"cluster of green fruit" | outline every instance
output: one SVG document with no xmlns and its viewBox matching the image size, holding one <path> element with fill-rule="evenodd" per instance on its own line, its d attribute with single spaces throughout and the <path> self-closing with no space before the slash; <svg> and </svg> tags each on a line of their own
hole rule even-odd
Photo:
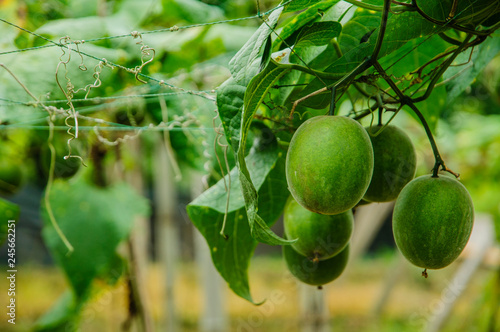
<svg viewBox="0 0 500 332">
<path fill-rule="evenodd" d="M 414 265 L 427 269 L 440 269 L 452 263 L 463 250 L 471 233 L 473 221 L 473 206 L 471 198 L 464 186 L 454 178 L 447 176 L 424 175 L 414 179 L 416 167 L 416 156 L 414 147 L 409 137 L 399 128 L 391 125 L 363 128 L 356 120 L 341 116 L 318 116 L 305 121 L 296 131 L 291 140 L 286 160 L 286 177 L 292 197 L 285 207 L 284 220 L 285 234 L 288 239 L 297 239 L 296 243 L 283 247 L 284 258 L 291 273 L 300 280 L 308 284 L 320 286 L 334 280 L 343 272 L 348 260 L 349 243 L 353 227 L 353 207 L 373 202 L 386 202 L 396 200 L 393 216 L 393 231 L 396 244 L 404 256 Z"/>
</svg>

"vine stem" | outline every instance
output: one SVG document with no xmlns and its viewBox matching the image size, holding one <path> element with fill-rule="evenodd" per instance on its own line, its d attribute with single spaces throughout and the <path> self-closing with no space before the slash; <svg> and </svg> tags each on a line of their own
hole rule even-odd
<svg viewBox="0 0 500 332">
<path fill-rule="evenodd" d="M 352 4 L 360 8 L 380 12 L 384 10 L 384 6 L 375 5 L 360 1 L 361 0 L 345 0 L 345 2 Z M 393 12 L 397 12 L 414 11 L 417 9 L 412 6 L 408 6 L 408 4 L 400 4 L 397 2 L 394 3 L 399 5 L 393 8 Z"/>
<path fill-rule="evenodd" d="M 446 21 L 440 21 L 431 17 L 424 12 L 418 5 L 416 0 L 412 0 L 412 7 L 426 20 L 434 24 L 445 27 L 447 26 L 456 30 L 479 36 L 487 36 L 492 32 L 491 29 L 486 30 L 482 31 L 477 31 L 454 23 L 450 18 Z M 450 16 L 454 11 L 453 7 L 456 5 L 452 4 L 452 8 L 450 12 Z"/>
<path fill-rule="evenodd" d="M 444 162 L 440 154 L 436 143 L 432 133 L 428 124 L 423 115 L 411 100 L 411 98 L 405 96 L 405 99 L 403 103 L 409 106 L 417 116 L 421 122 L 423 126 L 430 143 L 434 156 L 435 160 L 435 164 L 432 170 L 433 174 L 432 177 L 438 177 L 439 167 L 442 166 L 443 170 L 447 170 Z"/>
<path fill-rule="evenodd" d="M 411 97 L 405 95 L 389 77 L 378 61 L 374 61 L 373 66 L 374 64 L 375 69 L 379 72 L 393 90 L 395 91 L 399 98 L 401 103 L 401 106 L 408 105 L 417 116 L 422 124 L 430 143 L 434 156 L 435 160 L 435 164 L 432 170 L 433 174 L 432 177 L 437 177 L 438 175 L 440 165 L 443 171 L 444 170 L 452 174 L 458 179 L 459 175 L 448 169 L 445 164 L 442 158 L 438 148 L 431 130 L 425 118 L 416 106 L 413 101 Z"/>
<path fill-rule="evenodd" d="M 385 33 L 387 26 L 388 14 L 390 10 L 390 8 L 391 0 L 384 0 L 380 29 L 377 37 L 376 44 L 374 50 L 372 54 L 372 58 L 373 60 L 377 60 L 381 49 Z"/>
<path fill-rule="evenodd" d="M 54 127 L 52 118 L 53 114 L 52 113 L 49 117 L 49 132 L 48 145 L 50 152 L 50 159 L 49 174 L 47 184 L 45 189 L 44 200 L 45 205 L 50 221 L 56 232 L 68 250 L 67 255 L 68 257 L 74 250 L 74 248 L 69 241 L 63 232 L 60 228 L 54 216 L 50 201 L 50 194 L 54 180 L 56 152 L 53 143 Z"/>
<path fill-rule="evenodd" d="M 51 154 L 50 159 L 49 174 L 44 196 L 44 201 L 49 219 L 57 234 L 67 249 L 68 249 L 67 256 L 73 253 L 74 248 L 69 241 L 59 226 L 55 218 L 50 202 L 50 194 L 54 177 L 56 157 L 55 149 L 52 143 L 53 140 L 54 130 L 53 118 L 54 114 L 50 107 L 43 105 L 39 100 L 18 78 L 11 70 L 2 63 L 0 63 L 0 67 L 7 71 L 26 92 L 31 97 L 46 110 L 49 115 L 49 129 L 48 146 Z"/>
<path fill-rule="evenodd" d="M 326 86 L 307 95 L 297 100 L 293 104 L 292 109 L 290 112 L 289 119 L 293 118 L 294 111 L 299 103 L 309 98 L 332 89 L 332 97 L 335 97 L 335 93 L 333 91 L 343 85 L 348 85 L 357 75 L 361 73 L 367 69 L 371 66 L 371 59 L 372 58 L 368 57 L 356 67 L 352 71 L 345 75 L 333 84 Z M 330 115 L 334 112 L 335 108 L 334 106 L 330 106 Z"/>
<path fill-rule="evenodd" d="M 422 96 L 412 99 L 413 102 L 417 102 L 422 101 L 428 98 L 437 82 L 442 75 L 448 68 L 460 53 L 468 47 L 474 44 L 479 43 L 480 39 L 482 40 L 482 38 L 477 39 L 469 45 L 469 40 L 472 38 L 473 34 L 468 34 L 462 43 L 453 53 L 443 64 L 439 71 L 434 75 L 426 91 Z"/>
<path fill-rule="evenodd" d="M 438 176 L 439 168 L 452 174 L 458 178 L 459 174 L 455 173 L 447 168 L 440 154 L 431 130 L 425 118 L 416 106 L 415 103 L 426 99 L 431 93 L 438 80 L 461 52 L 467 47 L 477 42 L 481 42 L 482 37 L 478 37 L 474 42 L 470 43 L 469 42 L 473 35 L 469 33 L 461 44 L 443 64 L 439 71 L 436 72 L 423 96 L 413 99 L 410 97 L 405 95 L 399 88 L 390 78 L 380 64 L 376 59 L 372 59 L 372 63 L 375 69 L 381 74 L 384 79 L 398 96 L 401 103 L 401 106 L 408 105 L 417 116 L 421 122 L 428 138 L 435 158 L 435 164 L 432 170 L 434 178 Z"/>
</svg>

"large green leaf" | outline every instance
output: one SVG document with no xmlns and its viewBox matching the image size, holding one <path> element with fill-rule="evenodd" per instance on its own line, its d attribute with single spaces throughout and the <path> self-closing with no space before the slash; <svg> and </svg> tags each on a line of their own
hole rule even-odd
<svg viewBox="0 0 500 332">
<path fill-rule="evenodd" d="M 238 173 L 238 169 L 234 168 L 229 175 L 231 179 L 230 197 L 224 234 L 228 236 L 226 240 L 220 233 L 223 226 L 227 195 L 224 180 L 220 180 L 216 185 L 210 188 L 188 205 L 187 210 L 189 216 L 194 224 L 204 236 L 209 246 L 214 265 L 233 291 L 241 297 L 253 303 L 248 281 L 248 269 L 253 252 L 258 242 L 254 238 L 251 233 L 245 209 L 245 203 L 241 189 Z M 262 142 L 252 148 L 246 160 L 247 164 L 251 165 L 250 175 L 256 188 L 261 196 L 259 203 L 259 211 L 269 225 L 277 219 L 283 210 L 288 194 L 284 173 L 284 162 L 275 140 L 269 142 Z M 225 181 L 229 180 L 227 175 Z"/>
<path fill-rule="evenodd" d="M 334 60 L 338 58 L 332 44 L 312 47 L 306 43 L 301 43 L 300 39 L 293 47 L 294 52 L 291 52 L 289 56 L 289 62 L 316 69 L 317 70 L 323 70 L 329 66 Z M 294 95 L 300 88 L 300 84 L 309 82 L 311 78 L 309 75 L 297 70 L 295 70 L 280 78 L 278 85 L 280 86 L 278 95 L 273 97 L 277 103 L 291 107 L 291 103 Z M 350 7 L 346 6 L 343 2 L 336 3 L 335 1 L 331 1 L 328 8 L 320 19 L 320 21 L 312 24 L 322 23 L 331 24 L 334 29 L 332 37 L 338 37 L 342 28 L 338 21 L 344 16 Z M 293 20 L 297 26 L 298 31 L 304 31 L 306 27 L 301 29 L 300 20 Z M 283 30 L 282 35 L 285 31 L 285 28 L 293 24 L 289 22 Z M 306 13 L 305 11 L 299 15 Z M 280 63 L 287 63 L 283 61 Z"/>
<path fill-rule="evenodd" d="M 47 210 L 43 210 L 44 226 L 42 234 L 45 242 L 54 258 L 63 269 L 77 298 L 84 298 L 91 287 L 93 280 L 98 277 L 107 279 L 122 271 L 114 271 L 117 260 L 116 250 L 118 245 L 127 238 L 133 226 L 135 217 L 145 216 L 149 214 L 147 201 L 126 184 L 117 184 L 107 188 L 100 188 L 90 185 L 81 178 L 74 182 L 55 181 L 50 194 L 50 203 L 56 220 L 65 235 L 74 248 L 74 252 L 70 253 L 56 232 L 48 217 Z"/>
<path fill-rule="evenodd" d="M 268 38 L 276 26 L 284 7 L 280 7 L 273 11 L 268 18 L 259 28 L 254 34 L 230 61 L 229 66 L 232 76 L 236 82 L 246 85 L 257 73 L 258 67 L 255 67 L 254 62 L 261 56 L 261 52 Z"/>
<path fill-rule="evenodd" d="M 231 77 L 220 86 L 217 91 L 217 107 L 225 133 L 226 139 L 230 144 L 234 152 L 238 151 L 240 137 L 241 121 L 241 117 L 243 109 L 244 97 L 246 89 L 246 86 L 238 83 Z"/>
<path fill-rule="evenodd" d="M 258 193 L 252 181 L 245 159 L 245 150 L 247 137 L 253 118 L 259 107 L 264 97 L 272 86 L 280 77 L 289 72 L 289 68 L 278 67 L 274 62 L 270 62 L 266 69 L 253 78 L 246 90 L 244 101 L 244 111 L 241 124 L 240 139 L 240 143 L 237 155 L 237 163 L 239 171 L 239 176 L 247 213 L 248 220 L 252 234 L 256 240 L 272 245 L 281 245 L 291 243 L 279 237 L 272 232 L 267 225 L 258 214 Z"/>
<path fill-rule="evenodd" d="M 343 54 L 357 47 L 361 44 L 368 41 L 371 36 L 380 25 L 381 21 L 381 16 L 370 13 L 369 11 L 358 9 L 355 13 L 354 17 L 342 26 L 342 32 L 338 40 L 340 48 Z"/>
<path fill-rule="evenodd" d="M 297 34 L 301 28 L 312 22 L 321 18 L 320 14 L 334 5 L 339 2 L 339 0 L 321 1 L 313 1 L 308 0 L 304 1 L 295 1 L 289 4 L 286 8 L 287 11 L 297 10 L 307 8 L 307 9 L 294 16 L 289 20 L 288 20 L 279 33 L 279 38 L 275 42 L 273 48 L 276 52 L 282 45 L 283 41 L 294 43 L 294 40 L 290 41 L 289 38 Z M 289 47 L 290 45 L 285 45 L 285 47 Z"/>
<path fill-rule="evenodd" d="M 16 225 L 19 217 L 20 211 L 19 207 L 15 204 L 0 198 L 0 218 L 1 222 L 0 227 L 0 248 L 6 240 L 8 235 L 9 230 L 8 226 L 13 223 L 8 223 L 9 220 L 14 220 Z"/>
<path fill-rule="evenodd" d="M 310 25 L 305 27 L 301 32 L 298 37 L 297 45 L 304 47 L 311 46 L 321 46 L 330 43 L 333 38 L 338 37 L 342 29 L 341 23 L 330 21 L 326 22 L 315 22 Z"/>
</svg>

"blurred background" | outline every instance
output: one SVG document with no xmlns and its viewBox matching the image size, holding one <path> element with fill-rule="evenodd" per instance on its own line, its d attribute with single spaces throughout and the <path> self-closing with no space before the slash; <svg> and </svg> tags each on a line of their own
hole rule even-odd
<svg viewBox="0 0 500 332">
<path fill-rule="evenodd" d="M 228 62 L 262 22 L 256 15 L 277 5 L 276 1 L 176 0 L 68 0 L 30 1 L 0 0 L 0 61 L 8 70 L 0 67 L 0 188 L 3 204 L 19 207 L 16 230 L 16 294 L 17 308 L 16 325 L 9 324 L 2 313 L 0 331 L 69 331 L 75 328 L 57 324 L 74 316 L 81 331 L 144 331 L 155 331 L 500 331 L 500 89 L 500 54 L 495 57 L 467 90 L 452 104 L 446 106 L 435 129 L 436 140 L 448 167 L 457 172 L 473 198 L 477 216 L 472 238 L 460 258 L 444 270 L 431 271 L 428 279 L 421 278 L 421 271 L 400 257 L 393 241 L 391 223 L 392 203 L 366 205 L 356 209 L 350 261 L 342 277 L 320 290 L 299 284 L 287 271 L 279 247 L 259 245 L 249 269 L 251 291 L 255 301 L 266 301 L 258 307 L 234 295 L 214 269 L 207 244 L 186 215 L 186 205 L 222 177 L 218 160 L 224 160 L 224 145 L 216 143 L 220 129 L 215 103 L 215 89 L 230 76 Z M 52 223 L 44 207 L 49 197 L 63 227 L 79 220 L 95 220 L 94 224 L 74 230 L 88 250 L 80 264 L 88 264 L 92 280 L 68 275 L 76 266 L 60 266 L 58 253 L 66 250 L 51 240 L 55 234 L 41 229 Z M 418 152 L 418 175 L 429 173 L 435 161 L 423 128 L 414 118 L 402 112 L 394 121 L 408 133 Z M 122 258 L 104 262 L 104 252 L 116 250 L 120 257 L 134 257 L 133 274 L 125 273 Z M 8 279 L 0 277 L 1 307 L 7 304 Z M 113 218 L 127 220 L 137 215 L 128 225 L 118 223 L 111 228 L 98 221 Z M 7 243 L 0 247 L 2 276 L 7 269 Z M 76 283 L 83 289 L 80 303 L 67 294 Z M 49 139 L 55 149 L 54 182 L 49 181 L 51 162 Z M 96 189 L 124 182 L 124 187 L 114 187 L 103 194 Z M 92 238 L 85 237 L 88 226 L 99 232 Z M 281 219 L 272 228 L 278 234 L 283 234 Z M 74 111 L 80 114 L 76 138 Z M 76 53 L 61 46 L 70 44 L 79 49 Z M 95 188 L 84 185 L 82 179 L 93 182 Z M 231 152 L 227 154 L 229 165 L 234 165 Z M 52 183 L 52 191 L 47 195 L 47 182 Z"/>
</svg>

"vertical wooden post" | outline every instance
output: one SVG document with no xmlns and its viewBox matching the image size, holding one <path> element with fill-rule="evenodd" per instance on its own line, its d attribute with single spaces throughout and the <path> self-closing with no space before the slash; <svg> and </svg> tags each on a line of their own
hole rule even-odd
<svg viewBox="0 0 500 332">
<path fill-rule="evenodd" d="M 355 223 L 353 235 L 351 242 L 350 256 L 349 261 L 355 260 L 364 253 L 372 242 L 384 221 L 394 208 L 394 202 L 390 202 L 388 203 L 373 203 L 369 205 L 359 207 L 356 212 L 355 217 Z"/>
<path fill-rule="evenodd" d="M 325 289 L 320 290 L 316 287 L 299 283 L 300 314 L 301 318 L 301 332 L 327 332 L 331 330 L 329 322 L 329 314 L 325 299 Z"/>
<path fill-rule="evenodd" d="M 159 135 L 156 145 L 154 160 L 153 182 L 155 199 L 155 211 L 156 215 L 155 222 L 156 232 L 157 236 L 156 241 L 156 251 L 158 255 L 160 263 L 164 270 L 165 279 L 165 330 L 171 332 L 176 332 L 178 329 L 178 324 L 174 291 L 177 265 L 179 254 L 179 239 L 178 228 L 175 221 L 175 210 L 178 204 L 176 185 L 164 142 L 163 138 Z"/>
<path fill-rule="evenodd" d="M 199 231 L 195 228 L 194 233 L 195 256 L 198 267 L 200 283 L 203 293 L 203 311 L 199 321 L 199 330 L 205 332 L 211 332 L 228 331 L 228 318 L 224 301 L 224 282 L 222 278 L 214 267 L 211 259 L 210 250 L 205 240 Z M 192 195 L 193 199 L 203 192 L 203 187 L 200 175 L 192 176 Z"/>
<path fill-rule="evenodd" d="M 393 289 L 404 275 L 405 269 L 408 263 L 402 254 L 396 249 L 397 253 L 391 266 L 388 270 L 386 277 L 384 279 L 384 284 L 376 301 L 372 311 L 374 317 L 380 317 L 385 306 L 391 294 Z"/>
<path fill-rule="evenodd" d="M 129 261 L 129 270 L 128 274 L 130 290 L 137 317 L 140 319 L 140 323 L 144 332 L 150 332 L 154 331 L 154 323 L 151 315 L 150 302 L 148 301 L 147 286 L 147 272 L 149 260 L 149 245 L 150 241 L 149 220 L 143 217 L 137 217 L 134 222 L 134 226 L 127 242 Z M 140 195 L 144 195 L 144 188 L 143 177 L 140 165 L 136 163 L 133 168 L 129 169 L 125 168 L 120 156 L 122 149 L 126 149 L 136 161 L 143 157 L 140 148 L 141 144 L 140 139 L 136 139 L 128 142 L 126 146 L 122 145 L 116 146 L 117 160 L 118 162 L 114 165 L 114 169 L 110 169 L 107 178 L 117 181 L 125 181 L 133 187 Z M 133 321 L 134 317 L 132 314 L 125 323 L 124 328 L 129 330 L 132 326 L 139 327 Z"/>
</svg>

